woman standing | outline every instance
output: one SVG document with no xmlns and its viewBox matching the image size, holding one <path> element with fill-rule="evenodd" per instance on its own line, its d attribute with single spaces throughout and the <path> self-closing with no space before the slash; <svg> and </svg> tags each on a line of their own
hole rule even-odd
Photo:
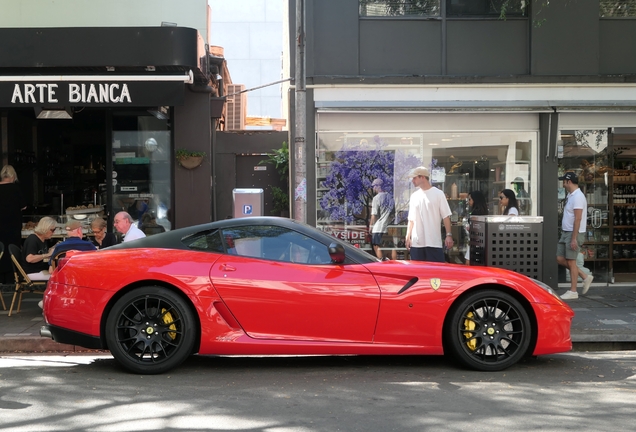
<svg viewBox="0 0 636 432">
<path fill-rule="evenodd" d="M 471 191 L 468 195 L 468 200 L 470 212 L 469 214 L 468 229 L 469 240 L 470 238 L 470 216 L 488 215 L 488 211 L 487 204 L 485 197 L 480 191 Z M 465 256 L 465 264 L 470 266 L 470 240 L 467 246 Z"/>
<path fill-rule="evenodd" d="M 503 208 L 503 215 L 519 215 L 519 208 L 517 200 L 515 194 L 512 190 L 508 189 L 504 189 L 499 193 L 500 204 Z"/>
<path fill-rule="evenodd" d="M 5 248 L 5 252 L 0 261 L 0 283 L 7 283 L 13 279 L 10 255 L 8 252 L 8 245 L 13 244 L 19 246 L 21 245 L 22 215 L 22 210 L 27 207 L 19 186 L 17 182 L 18 178 L 15 169 L 10 165 L 5 165 L 0 172 L 0 211 L 0 242 L 2 242 Z"/>
</svg>

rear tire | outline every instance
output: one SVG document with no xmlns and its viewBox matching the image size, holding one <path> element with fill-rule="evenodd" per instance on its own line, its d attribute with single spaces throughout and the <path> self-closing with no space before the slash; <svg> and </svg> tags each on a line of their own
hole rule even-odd
<svg viewBox="0 0 636 432">
<path fill-rule="evenodd" d="M 482 290 L 469 295 L 451 308 L 449 314 L 450 318 L 445 329 L 445 346 L 447 353 L 464 365 L 475 370 L 486 371 L 498 371 L 508 368 L 520 360 L 527 353 L 532 336 L 532 328 L 528 314 L 522 305 L 512 295 L 496 290 Z"/>
<path fill-rule="evenodd" d="M 192 352 L 195 343 L 196 325 L 191 307 L 182 297 L 166 288 L 157 286 L 148 286 L 136 289 L 126 294 L 115 303 L 107 318 L 105 333 L 107 344 L 114 358 L 126 369 L 132 372 L 142 374 L 161 374 L 181 364 Z"/>
</svg>

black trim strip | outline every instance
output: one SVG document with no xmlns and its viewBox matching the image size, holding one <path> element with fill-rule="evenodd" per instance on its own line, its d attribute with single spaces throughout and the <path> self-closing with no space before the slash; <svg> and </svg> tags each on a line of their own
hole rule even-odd
<svg viewBox="0 0 636 432">
<path fill-rule="evenodd" d="M 75 345 L 91 349 L 107 349 L 102 343 L 100 338 L 77 332 L 52 325 L 48 324 L 48 330 L 51 332 L 52 338 L 55 342 L 72 345 Z"/>
<path fill-rule="evenodd" d="M 417 283 L 419 279 L 418 277 L 414 277 L 403 286 L 398 293 L 399 294 L 403 293 L 404 292 L 416 283 Z"/>
</svg>

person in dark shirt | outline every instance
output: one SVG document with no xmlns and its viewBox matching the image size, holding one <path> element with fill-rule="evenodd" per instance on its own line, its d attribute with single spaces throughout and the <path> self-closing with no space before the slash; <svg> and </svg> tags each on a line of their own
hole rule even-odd
<svg viewBox="0 0 636 432">
<path fill-rule="evenodd" d="M 60 254 L 71 250 L 86 251 L 95 251 L 96 247 L 89 241 L 83 239 L 83 235 L 82 224 L 76 220 L 70 219 L 65 226 L 67 237 L 67 239 L 57 244 L 54 249 L 49 260 L 49 272 L 52 272 L 53 260 Z"/>
<path fill-rule="evenodd" d="M 17 173 L 11 165 L 5 165 L 0 172 L 0 215 L 0 241 L 4 244 L 5 250 L 8 251 L 8 245 L 13 244 L 19 246 L 22 244 L 21 232 L 22 228 L 22 210 L 27 207 L 24 198 L 18 183 Z M 0 259 L 0 283 L 9 283 L 13 278 L 10 254 L 7 252 Z"/>
<path fill-rule="evenodd" d="M 94 237 L 91 241 L 97 249 L 102 249 L 118 244 L 117 238 L 115 234 L 110 232 L 106 232 L 107 226 L 106 221 L 99 216 L 91 221 L 91 230 L 94 235 Z"/>
<path fill-rule="evenodd" d="M 22 266 L 24 270 L 29 276 L 31 280 L 48 280 L 50 276 L 48 271 L 49 267 L 48 262 L 52 252 L 47 245 L 47 241 L 50 240 L 56 229 L 57 223 L 55 219 L 47 216 L 42 218 L 35 227 L 34 234 L 29 235 L 25 241 L 22 250 Z"/>
</svg>

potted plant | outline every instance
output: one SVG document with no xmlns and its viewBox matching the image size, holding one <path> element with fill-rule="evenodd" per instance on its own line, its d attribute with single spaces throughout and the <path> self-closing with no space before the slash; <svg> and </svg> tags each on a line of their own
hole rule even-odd
<svg viewBox="0 0 636 432">
<path fill-rule="evenodd" d="M 272 153 L 268 153 L 268 158 L 263 160 L 258 164 L 268 164 L 273 165 L 285 187 L 283 188 L 276 186 L 269 186 L 272 193 L 273 206 L 271 213 L 275 215 L 279 215 L 285 217 L 289 217 L 289 195 L 288 191 L 289 183 L 289 151 L 287 142 L 283 142 L 281 148 L 272 150 Z"/>
<path fill-rule="evenodd" d="M 200 152 L 192 151 L 184 149 L 177 149 L 175 155 L 175 159 L 178 161 L 179 165 L 187 169 L 193 169 L 201 165 L 203 159 L 206 154 L 205 152 Z"/>
</svg>

